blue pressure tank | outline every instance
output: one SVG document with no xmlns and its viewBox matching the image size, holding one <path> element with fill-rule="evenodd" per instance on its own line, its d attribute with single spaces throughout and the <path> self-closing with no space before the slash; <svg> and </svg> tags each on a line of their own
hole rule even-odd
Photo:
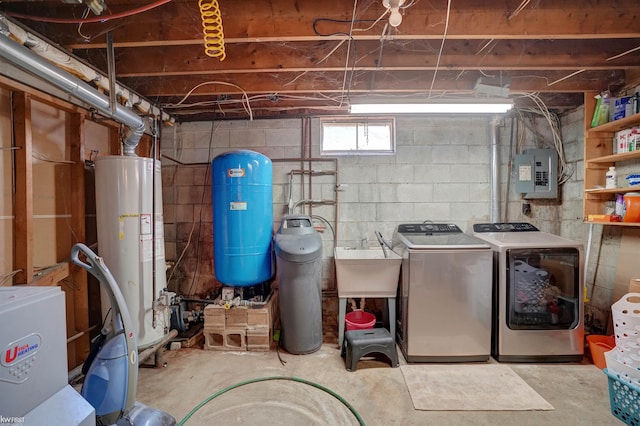
<svg viewBox="0 0 640 426">
<path fill-rule="evenodd" d="M 272 242 L 273 226 L 272 175 L 272 163 L 270 159 L 259 153 L 247 150 L 240 150 L 221 154 L 212 160 L 212 181 L 214 252 L 214 272 L 217 279 L 224 284 L 231 286 L 250 286 L 270 280 L 274 273 L 274 266 Z"/>
</svg>

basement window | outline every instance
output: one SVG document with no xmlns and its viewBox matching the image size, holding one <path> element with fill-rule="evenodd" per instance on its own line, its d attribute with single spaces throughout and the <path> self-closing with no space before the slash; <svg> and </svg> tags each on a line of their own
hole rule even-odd
<svg viewBox="0 0 640 426">
<path fill-rule="evenodd" d="M 334 118 L 321 120 L 322 135 L 321 140 L 321 155 L 362 155 L 391 154 L 395 153 L 395 122 L 394 118 L 385 117 L 355 119 L 351 118 L 338 119 Z"/>
</svg>

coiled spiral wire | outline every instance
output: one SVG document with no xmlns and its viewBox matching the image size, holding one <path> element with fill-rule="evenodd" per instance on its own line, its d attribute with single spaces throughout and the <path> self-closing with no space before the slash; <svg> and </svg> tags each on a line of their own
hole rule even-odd
<svg viewBox="0 0 640 426">
<path fill-rule="evenodd" d="M 216 58 L 219 58 L 220 62 L 224 60 L 226 56 L 225 52 L 223 28 L 219 5 L 217 0 L 199 0 L 199 7 L 201 14 L 204 37 L 204 46 L 206 55 Z"/>
</svg>

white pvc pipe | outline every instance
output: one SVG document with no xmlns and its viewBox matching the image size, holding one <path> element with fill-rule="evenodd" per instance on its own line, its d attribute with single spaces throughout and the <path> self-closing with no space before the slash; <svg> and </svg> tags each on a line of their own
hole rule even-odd
<svg viewBox="0 0 640 426">
<path fill-rule="evenodd" d="M 500 215 L 500 179 L 499 166 L 500 168 L 499 157 L 498 131 L 499 117 L 494 117 L 491 121 L 491 195 L 490 218 L 490 223 L 501 222 Z"/>
<path fill-rule="evenodd" d="M 587 287 L 588 267 L 591 249 L 593 233 L 593 229 L 594 223 L 589 223 L 589 229 L 587 245 L 585 255 L 584 270 L 583 275 L 584 282 L 583 289 L 584 293 L 583 298 L 585 302 L 589 301 L 587 294 Z"/>
</svg>

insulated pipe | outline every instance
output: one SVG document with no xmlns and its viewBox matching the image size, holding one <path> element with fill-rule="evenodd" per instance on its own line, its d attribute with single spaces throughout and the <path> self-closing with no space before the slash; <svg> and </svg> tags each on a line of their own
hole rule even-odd
<svg viewBox="0 0 640 426">
<path fill-rule="evenodd" d="M 124 141 L 123 155 L 135 155 L 135 149 L 145 131 L 145 125 L 142 118 L 131 110 L 117 103 L 115 111 L 111 111 L 109 98 L 86 83 L 78 79 L 71 74 L 59 68 L 37 55 L 27 48 L 11 40 L 5 31 L 0 31 L 0 56 L 29 72 L 39 77 L 96 109 L 101 114 L 129 127 L 129 132 Z"/>
<path fill-rule="evenodd" d="M 491 121 L 491 199 L 490 222 L 500 222 L 500 184 L 499 161 L 498 131 L 499 121 L 499 117 L 494 117 Z"/>
</svg>

